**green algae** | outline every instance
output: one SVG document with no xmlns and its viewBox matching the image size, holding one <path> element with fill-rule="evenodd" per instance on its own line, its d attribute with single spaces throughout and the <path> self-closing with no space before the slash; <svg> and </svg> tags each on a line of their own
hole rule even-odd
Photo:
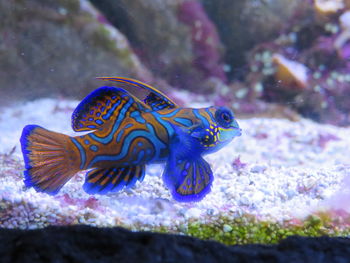
<svg viewBox="0 0 350 263">
<path fill-rule="evenodd" d="M 211 218 L 209 223 L 202 223 L 193 220 L 190 222 L 174 226 L 170 228 L 162 225 L 160 226 L 145 225 L 141 223 L 131 225 L 121 224 L 117 225 L 133 231 L 149 231 L 167 234 L 180 234 L 195 237 L 204 240 L 211 240 L 220 242 L 227 245 L 256 244 L 275 244 L 288 237 L 294 235 L 311 237 L 328 236 L 334 237 L 337 236 L 350 236 L 350 225 L 344 224 L 339 224 L 339 219 L 330 215 L 330 213 L 317 213 L 309 216 L 303 220 L 296 219 L 282 222 L 264 221 L 258 220 L 255 216 L 249 215 L 244 215 L 235 219 L 225 216 L 220 216 L 215 219 Z"/>
<path fill-rule="evenodd" d="M 188 228 L 185 234 L 205 240 L 213 240 L 218 241 L 227 245 L 248 244 L 258 243 L 263 244 L 275 244 L 289 236 L 295 235 L 313 237 L 328 235 L 329 236 L 350 236 L 350 228 L 346 227 L 340 228 L 335 225 L 333 220 L 328 216 L 319 214 L 321 215 L 311 215 L 304 220 L 297 223 L 285 222 L 281 223 L 268 221 L 258 221 L 254 216 L 243 216 L 235 219 L 221 218 L 217 222 L 207 224 L 195 222 L 188 224 Z"/>
<path fill-rule="evenodd" d="M 82 10 L 79 1 L 72 1 L 71 4 L 68 0 L 69 5 L 62 0 L 64 3 L 64 7 L 67 11 L 71 13 L 76 14 L 76 16 L 66 16 L 66 23 L 74 28 L 78 28 L 83 32 L 82 37 L 86 42 L 91 44 L 97 47 L 101 47 L 104 52 L 109 52 L 114 55 L 118 60 L 124 63 L 125 67 L 133 69 L 133 68 L 137 67 L 134 60 L 134 54 L 128 43 L 126 39 L 122 39 L 122 37 L 115 39 L 112 35 L 106 24 L 99 22 L 97 18 L 92 14 L 86 11 Z M 118 34 L 123 35 L 119 31 Z M 118 43 L 118 41 L 122 42 L 124 43 Z"/>
<path fill-rule="evenodd" d="M 111 35 L 110 29 L 106 28 L 106 26 L 102 24 L 100 24 L 93 33 L 92 38 L 96 46 L 100 46 L 104 48 L 104 50 L 108 51 L 115 54 L 118 59 L 124 62 L 127 67 L 131 68 L 135 68 L 135 62 L 133 59 L 133 52 L 129 46 L 126 40 L 119 39 L 119 40 L 114 39 Z M 121 41 L 126 42 L 121 44 L 122 47 L 119 47 L 117 41 Z"/>
</svg>

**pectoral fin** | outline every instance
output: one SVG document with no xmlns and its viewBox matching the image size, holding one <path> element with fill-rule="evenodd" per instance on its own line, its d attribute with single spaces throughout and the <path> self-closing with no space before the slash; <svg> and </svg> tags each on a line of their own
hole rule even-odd
<svg viewBox="0 0 350 263">
<path fill-rule="evenodd" d="M 200 155 L 198 158 L 190 159 L 185 159 L 183 160 L 174 158 L 170 158 L 166 166 L 165 170 L 163 174 L 163 179 L 168 188 L 170 189 L 174 199 L 181 202 L 199 201 L 205 197 L 210 191 L 213 179 L 213 174 L 211 170 L 210 166 Z"/>
</svg>

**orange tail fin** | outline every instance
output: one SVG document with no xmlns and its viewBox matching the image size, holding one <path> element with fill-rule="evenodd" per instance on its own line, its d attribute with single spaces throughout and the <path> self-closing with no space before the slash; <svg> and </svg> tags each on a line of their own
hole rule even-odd
<svg viewBox="0 0 350 263">
<path fill-rule="evenodd" d="M 34 187 L 39 192 L 44 192 L 53 195 L 58 193 L 65 183 L 73 177 L 75 173 L 79 171 L 78 159 L 79 155 L 75 150 L 72 142 L 69 136 L 47 130 L 37 125 L 28 125 L 24 127 L 20 141 L 21 143 L 23 156 L 25 161 L 24 182 L 27 187 Z"/>
</svg>

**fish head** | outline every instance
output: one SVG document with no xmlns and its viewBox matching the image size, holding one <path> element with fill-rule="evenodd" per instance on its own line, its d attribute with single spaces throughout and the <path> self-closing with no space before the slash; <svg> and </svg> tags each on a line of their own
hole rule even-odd
<svg viewBox="0 0 350 263">
<path fill-rule="evenodd" d="M 215 118 L 218 129 L 218 141 L 222 143 L 227 143 L 231 141 L 234 137 L 239 136 L 240 136 L 242 131 L 233 113 L 229 108 L 225 107 L 218 107 L 217 109 L 216 107 Z"/>
<path fill-rule="evenodd" d="M 233 138 L 241 135 L 242 131 L 233 113 L 229 108 L 225 107 L 210 107 L 202 110 L 202 111 L 207 113 L 201 115 L 206 116 L 206 121 L 203 127 L 205 131 L 203 135 L 203 144 L 208 152 L 214 152 L 220 149 L 232 141 Z"/>
</svg>

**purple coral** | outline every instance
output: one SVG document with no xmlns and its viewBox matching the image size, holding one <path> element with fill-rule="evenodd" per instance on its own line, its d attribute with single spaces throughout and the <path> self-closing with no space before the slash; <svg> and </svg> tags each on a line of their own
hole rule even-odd
<svg viewBox="0 0 350 263">
<path fill-rule="evenodd" d="M 268 137 L 268 134 L 263 132 L 259 132 L 255 134 L 254 137 L 255 138 L 260 140 L 265 139 L 269 138 Z"/>
<path fill-rule="evenodd" d="M 97 18 L 97 20 L 99 23 L 107 25 L 111 25 L 111 24 L 105 16 L 99 13 L 96 18 Z"/>
<path fill-rule="evenodd" d="M 294 43 L 290 43 L 287 45 L 276 42 L 262 44 L 252 52 L 250 66 L 253 70 L 246 79 L 248 85 L 253 86 L 259 83 L 263 86 L 262 95 L 256 92 L 256 98 L 261 98 L 268 102 L 274 102 L 283 103 L 295 109 L 304 116 L 320 122 L 344 126 L 349 125 L 350 121 L 349 113 L 350 107 L 348 102 L 350 97 L 350 77 L 348 63 L 344 56 L 350 53 L 350 48 L 346 45 L 337 51 L 334 47 L 335 36 L 329 37 L 319 36 L 310 47 L 298 51 L 291 54 L 290 50 L 295 50 Z M 291 61 L 304 65 L 308 70 L 307 78 L 304 82 L 302 88 L 298 87 L 297 83 L 288 80 L 290 77 L 282 66 L 273 59 L 277 54 L 280 54 Z M 286 75 L 277 74 L 280 72 Z"/>
<path fill-rule="evenodd" d="M 243 163 L 240 159 L 240 156 L 236 157 L 232 163 L 233 168 L 237 169 L 238 170 L 245 168 L 247 165 L 247 163 Z"/>
<path fill-rule="evenodd" d="M 179 20 L 190 27 L 191 31 L 193 50 L 195 57 L 193 63 L 195 67 L 203 73 L 205 77 L 216 77 L 226 83 L 227 79 L 221 61 L 221 57 L 218 48 L 221 44 L 217 31 L 214 25 L 207 15 L 202 5 L 197 1 L 193 0 L 191 1 L 185 1 L 179 6 L 178 13 Z"/>
<path fill-rule="evenodd" d="M 324 148 L 325 148 L 328 143 L 328 142 L 332 141 L 336 141 L 341 139 L 335 135 L 328 133 L 324 133 L 326 134 L 319 134 L 318 136 L 318 140 L 317 142 L 319 147 L 323 149 Z"/>
</svg>

